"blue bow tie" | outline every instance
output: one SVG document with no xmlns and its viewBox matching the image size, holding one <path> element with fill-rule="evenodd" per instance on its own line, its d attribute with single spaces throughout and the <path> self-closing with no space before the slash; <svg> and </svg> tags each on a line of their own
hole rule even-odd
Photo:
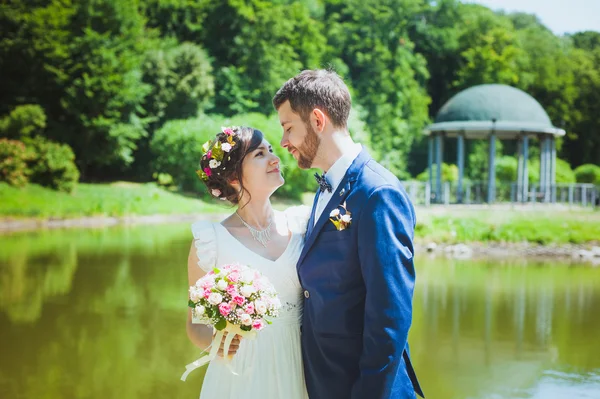
<svg viewBox="0 0 600 399">
<path fill-rule="evenodd" d="M 332 191 L 332 186 L 329 184 L 324 175 L 320 175 L 316 172 L 314 176 L 319 186 L 320 192 L 322 192 L 326 190 L 331 193 Z"/>
</svg>

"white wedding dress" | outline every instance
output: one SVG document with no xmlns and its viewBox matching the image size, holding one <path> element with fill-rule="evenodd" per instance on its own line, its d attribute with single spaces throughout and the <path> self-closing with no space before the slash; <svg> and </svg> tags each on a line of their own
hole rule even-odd
<svg viewBox="0 0 600 399">
<path fill-rule="evenodd" d="M 242 340 L 238 351 L 228 367 L 220 357 L 209 364 L 200 395 L 200 399 L 237 399 L 241 398 L 258 399 L 307 399 L 300 343 L 300 328 L 303 300 L 301 286 L 297 277 L 296 265 L 302 250 L 309 210 L 305 207 L 293 207 L 276 216 L 286 218 L 291 235 L 287 248 L 277 260 L 271 261 L 251 251 L 229 233 L 221 224 L 202 221 L 194 223 L 192 227 L 200 267 L 207 272 L 215 266 L 230 263 L 243 263 L 262 272 L 274 284 L 283 305 L 279 315 L 252 340 Z M 238 375 L 233 374 L 231 370 L 235 371 Z"/>
</svg>

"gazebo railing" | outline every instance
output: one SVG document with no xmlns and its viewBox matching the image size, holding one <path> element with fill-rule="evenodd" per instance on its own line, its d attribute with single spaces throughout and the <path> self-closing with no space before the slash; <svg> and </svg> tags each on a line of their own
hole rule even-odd
<svg viewBox="0 0 600 399">
<path fill-rule="evenodd" d="M 548 203 L 563 204 L 571 206 L 600 207 L 600 186 L 595 186 L 591 184 L 578 183 L 568 184 L 563 183 L 550 185 L 549 190 L 542 190 L 539 184 L 535 183 L 529 185 L 526 198 L 519 198 L 517 193 L 519 192 L 516 182 L 497 182 L 495 189 L 495 203 Z M 488 197 L 488 182 L 480 181 L 468 181 L 463 183 L 462 193 L 456 182 L 442 182 L 441 193 L 437 196 L 436 189 L 427 182 L 413 181 L 404 181 L 403 184 L 413 203 L 417 205 L 443 204 L 447 205 L 456 204 L 486 204 Z"/>
</svg>

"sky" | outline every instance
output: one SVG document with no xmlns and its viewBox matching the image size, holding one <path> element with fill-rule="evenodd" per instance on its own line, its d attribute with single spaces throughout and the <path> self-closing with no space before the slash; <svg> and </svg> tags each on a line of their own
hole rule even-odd
<svg viewBox="0 0 600 399">
<path fill-rule="evenodd" d="M 574 33 L 579 31 L 592 30 L 600 32 L 600 0 L 463 0 L 463 2 L 476 3 L 482 4 L 494 10 L 503 9 L 508 12 L 518 11 L 536 14 L 545 26 L 552 30 L 555 34 Z"/>
</svg>

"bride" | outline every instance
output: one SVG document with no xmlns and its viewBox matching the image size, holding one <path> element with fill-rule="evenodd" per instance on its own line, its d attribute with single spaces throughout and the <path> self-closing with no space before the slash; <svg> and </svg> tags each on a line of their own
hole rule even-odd
<svg viewBox="0 0 600 399">
<path fill-rule="evenodd" d="M 278 398 L 303 399 L 308 398 L 305 385 L 300 344 L 300 325 L 302 310 L 302 293 L 296 270 L 296 264 L 302 249 L 309 210 L 305 207 L 294 207 L 280 213 L 271 207 L 270 197 L 284 182 L 280 168 L 280 161 L 259 130 L 246 127 L 223 128 L 204 150 L 198 173 L 212 195 L 235 205 L 236 211 L 218 224 L 200 220 L 192 225 L 193 240 L 188 259 L 188 277 L 190 286 L 216 266 L 228 263 L 242 263 L 259 270 L 274 284 L 283 305 L 279 316 L 252 340 L 244 340 L 236 336 L 229 349 L 229 355 L 233 355 L 231 370 L 223 360 L 222 342 L 218 357 L 209 364 L 200 395 L 200 399 L 227 398 L 255 398 L 274 399 Z M 192 323 L 191 308 L 188 312 L 187 332 L 191 341 L 200 348 L 205 349 L 211 344 L 213 327 Z"/>
</svg>

